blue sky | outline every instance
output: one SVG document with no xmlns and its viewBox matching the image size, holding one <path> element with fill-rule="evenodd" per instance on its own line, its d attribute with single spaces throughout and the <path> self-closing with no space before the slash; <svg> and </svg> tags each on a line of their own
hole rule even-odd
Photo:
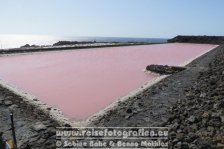
<svg viewBox="0 0 224 149">
<path fill-rule="evenodd" d="M 223 10 L 224 0 L 0 0 L 0 34 L 29 34 L 67 36 L 98 36 L 121 37 L 172 37 L 180 34 L 189 35 L 224 35 L 224 8 Z"/>
</svg>

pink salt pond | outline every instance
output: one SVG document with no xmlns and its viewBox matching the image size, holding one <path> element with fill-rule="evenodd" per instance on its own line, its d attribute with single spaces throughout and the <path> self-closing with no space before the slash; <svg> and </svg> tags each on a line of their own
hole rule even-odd
<svg viewBox="0 0 224 149">
<path fill-rule="evenodd" d="M 36 96 L 43 102 L 62 110 L 66 117 L 77 120 L 84 119 L 105 108 L 112 103 L 119 97 L 123 96 L 158 76 L 150 74 L 144 73 L 145 67 L 150 64 L 156 64 L 179 65 L 208 51 L 216 47 L 216 45 L 200 44 L 183 44 L 175 43 L 173 44 L 159 44 L 153 45 L 131 46 L 121 47 L 99 48 L 77 50 L 69 51 L 47 52 L 22 55 L 17 55 L 0 57 L 0 78 L 6 81 L 20 89 Z"/>
</svg>

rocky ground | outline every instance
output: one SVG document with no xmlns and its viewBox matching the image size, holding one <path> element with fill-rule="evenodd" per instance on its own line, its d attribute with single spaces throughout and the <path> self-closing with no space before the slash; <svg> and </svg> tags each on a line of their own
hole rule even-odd
<svg viewBox="0 0 224 149">
<path fill-rule="evenodd" d="M 185 67 L 175 66 L 162 65 L 158 65 L 152 64 L 153 65 L 148 65 L 146 68 L 147 71 L 149 71 L 160 74 L 161 75 L 167 75 L 177 73 L 186 69 Z"/>
<path fill-rule="evenodd" d="M 37 149 L 51 149 L 55 148 L 55 127 L 60 125 L 58 123 L 53 120 L 49 118 L 49 116 L 27 104 L 22 98 L 12 93 L 6 89 L 1 87 L 0 88 L 0 132 L 3 132 L 3 138 L 6 139 L 12 139 L 11 125 L 10 118 L 10 113 L 13 112 L 14 114 L 14 120 L 17 140 L 18 146 L 19 149 L 30 149 L 28 148 Z"/>
<path fill-rule="evenodd" d="M 140 94 L 124 102 L 120 102 L 117 108 L 108 112 L 108 113 L 92 121 L 88 126 L 110 126 L 119 127 L 123 126 L 127 127 L 144 126 L 170 126 L 170 148 L 179 148 L 190 149 L 198 148 L 202 149 L 217 148 L 224 148 L 224 116 L 224 64 L 224 46 L 221 46 L 195 60 L 186 67 L 187 69 L 169 76 L 159 83 L 154 85 Z M 9 116 L 10 112 L 14 112 L 16 132 L 18 145 L 20 149 L 27 148 L 42 149 L 55 148 L 55 127 L 59 126 L 59 124 L 48 116 L 35 108 L 26 104 L 22 98 L 14 94 L 2 87 L 0 87 L 0 132 L 4 132 L 4 138 L 11 138 L 10 121 Z"/>
<path fill-rule="evenodd" d="M 165 123 L 170 127 L 170 136 L 171 144 L 176 148 L 210 148 L 224 148 L 224 48 L 220 54 L 215 57 L 209 65 L 208 70 L 201 72 L 200 75 L 191 87 L 186 89 L 186 98 L 184 98 L 180 101 L 175 104 L 170 111 L 169 121 Z"/>
</svg>

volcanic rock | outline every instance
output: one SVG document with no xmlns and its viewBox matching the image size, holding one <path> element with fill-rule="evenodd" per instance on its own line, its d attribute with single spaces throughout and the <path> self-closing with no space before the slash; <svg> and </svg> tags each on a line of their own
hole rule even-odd
<svg viewBox="0 0 224 149">
<path fill-rule="evenodd" d="M 185 67 L 174 66 L 162 65 L 157 65 L 151 64 L 153 65 L 148 65 L 146 68 L 146 70 L 156 73 L 158 73 L 162 75 L 171 74 L 172 74 L 182 71 L 186 69 Z"/>
</svg>

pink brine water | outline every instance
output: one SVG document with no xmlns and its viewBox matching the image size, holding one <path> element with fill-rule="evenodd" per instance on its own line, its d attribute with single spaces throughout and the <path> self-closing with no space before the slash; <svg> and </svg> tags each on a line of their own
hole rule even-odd
<svg viewBox="0 0 224 149">
<path fill-rule="evenodd" d="M 5 80 L 23 90 L 36 96 L 44 102 L 50 105 L 58 108 L 62 110 L 66 116 L 72 119 L 83 119 L 97 112 L 106 107 L 113 102 L 119 97 L 123 96 L 139 87 L 146 82 L 156 77 L 151 74 L 147 74 L 143 71 L 148 64 L 157 64 L 178 65 L 183 63 L 216 47 L 216 45 L 196 44 L 175 44 L 162 44 L 154 45 L 132 46 L 122 47 L 102 48 L 86 49 L 70 51 L 50 52 L 21 55 L 8 56 L 0 57 L 0 78 Z"/>
</svg>

